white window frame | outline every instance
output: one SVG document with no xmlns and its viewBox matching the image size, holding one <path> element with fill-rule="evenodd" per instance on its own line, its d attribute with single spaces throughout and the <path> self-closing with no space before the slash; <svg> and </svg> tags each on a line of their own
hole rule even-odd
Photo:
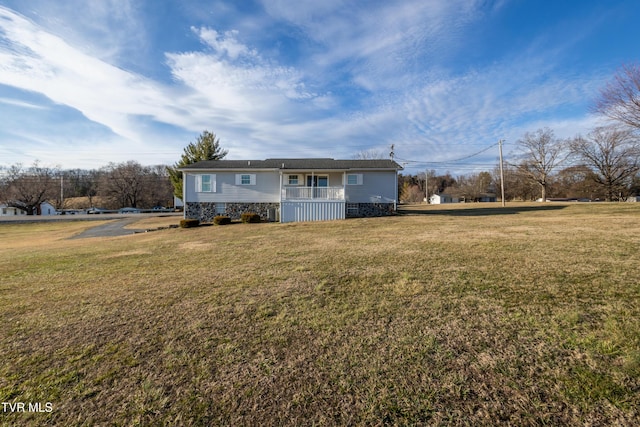
<svg viewBox="0 0 640 427">
<path fill-rule="evenodd" d="M 298 174 L 289 174 L 291 175 L 287 175 L 287 185 L 293 186 L 297 186 L 300 185 L 300 175 Z M 295 176 L 295 180 L 294 178 Z"/>
<path fill-rule="evenodd" d="M 216 192 L 216 174 L 199 174 L 195 175 L 196 191 L 199 193 Z M 209 183 L 203 183 L 203 177 L 209 177 Z M 203 184 L 209 184 L 209 188 L 204 187 Z"/>
<path fill-rule="evenodd" d="M 235 178 L 236 185 L 244 185 L 242 186 L 249 185 L 256 185 L 256 174 L 236 174 L 236 180 Z M 249 177 L 249 182 L 247 183 L 243 183 L 243 177 Z"/>
<path fill-rule="evenodd" d="M 362 185 L 363 183 L 363 174 L 347 174 L 346 177 L 346 185 Z M 355 177 L 355 182 L 350 182 L 350 180 Z"/>
<path fill-rule="evenodd" d="M 356 215 L 359 213 L 359 204 L 357 203 L 346 203 L 346 212 L 347 214 Z"/>
</svg>

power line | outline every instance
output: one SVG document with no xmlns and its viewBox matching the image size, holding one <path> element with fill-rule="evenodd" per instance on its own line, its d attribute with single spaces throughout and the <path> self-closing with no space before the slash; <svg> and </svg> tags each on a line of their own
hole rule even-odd
<svg viewBox="0 0 640 427">
<path fill-rule="evenodd" d="M 397 160 L 408 163 L 423 164 L 450 164 L 455 163 L 475 157 L 489 150 L 490 149 L 499 145 L 499 142 L 491 145 L 477 152 L 470 155 L 455 159 L 443 161 L 424 161 L 401 159 L 396 156 Z"/>
</svg>

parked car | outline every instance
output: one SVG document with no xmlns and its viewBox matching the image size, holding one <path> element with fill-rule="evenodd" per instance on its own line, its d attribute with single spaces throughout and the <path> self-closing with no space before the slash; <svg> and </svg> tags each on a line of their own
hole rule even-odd
<svg viewBox="0 0 640 427">
<path fill-rule="evenodd" d="M 100 208 L 97 208 L 93 207 L 95 208 L 91 208 L 86 211 L 87 214 L 101 214 L 105 212 L 105 210 Z"/>
<path fill-rule="evenodd" d="M 126 208 L 121 208 L 118 212 L 122 214 L 131 213 L 141 213 L 141 210 L 137 208 L 129 207 L 124 207 Z"/>
</svg>

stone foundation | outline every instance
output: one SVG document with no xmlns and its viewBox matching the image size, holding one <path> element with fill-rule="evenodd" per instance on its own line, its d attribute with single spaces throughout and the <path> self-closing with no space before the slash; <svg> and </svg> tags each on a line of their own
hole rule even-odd
<svg viewBox="0 0 640 427">
<path fill-rule="evenodd" d="M 263 221 L 268 220 L 268 213 L 270 209 L 280 210 L 279 203 L 225 203 L 225 214 L 216 213 L 216 203 L 206 202 L 190 202 L 185 204 L 185 217 L 188 219 L 197 219 L 201 222 L 206 223 L 210 223 L 216 215 L 224 215 L 236 220 L 240 219 L 243 213 L 251 212 L 259 214 Z M 395 214 L 394 203 L 353 203 L 346 206 L 351 205 L 351 209 L 347 206 L 346 213 L 347 218 L 388 216 Z"/>
<path fill-rule="evenodd" d="M 386 216 L 395 214 L 394 203 L 357 203 L 357 212 L 353 209 L 347 208 L 346 217 L 350 218 L 365 217 L 373 217 Z M 352 205 L 356 205 L 355 203 Z"/>
<path fill-rule="evenodd" d="M 233 219 L 240 219 L 243 213 L 255 213 L 259 214 L 262 220 L 265 221 L 268 219 L 268 211 L 271 209 L 276 209 L 276 211 L 279 211 L 279 203 L 226 203 L 226 215 Z"/>
<path fill-rule="evenodd" d="M 248 212 L 260 214 L 261 219 L 266 221 L 268 218 L 268 213 L 269 209 L 274 209 L 279 210 L 279 203 L 225 203 L 225 213 L 216 213 L 216 203 L 208 202 L 188 202 L 185 206 L 185 218 L 190 219 L 197 219 L 203 223 L 207 223 L 212 222 L 214 217 L 218 215 L 228 216 L 232 219 L 240 219 L 242 214 Z"/>
</svg>

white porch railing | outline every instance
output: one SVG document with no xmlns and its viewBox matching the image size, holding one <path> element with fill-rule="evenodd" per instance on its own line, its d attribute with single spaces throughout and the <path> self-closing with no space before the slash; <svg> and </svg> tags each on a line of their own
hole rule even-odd
<svg viewBox="0 0 640 427">
<path fill-rule="evenodd" d="M 345 200 L 344 187 L 284 187 L 282 190 L 282 200 Z"/>
</svg>

